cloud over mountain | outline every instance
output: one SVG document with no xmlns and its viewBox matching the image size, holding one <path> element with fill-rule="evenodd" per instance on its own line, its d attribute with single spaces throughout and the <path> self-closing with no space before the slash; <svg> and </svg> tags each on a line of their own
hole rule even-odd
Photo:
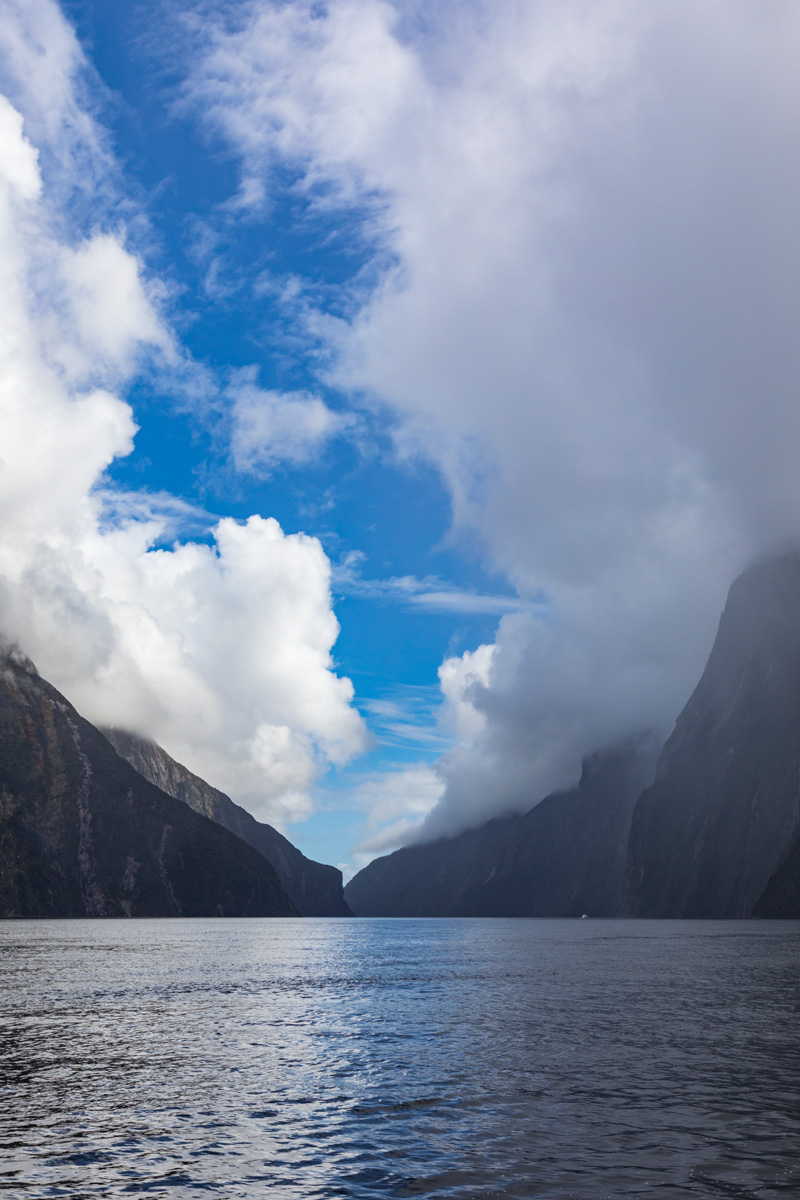
<svg viewBox="0 0 800 1200">
<path fill-rule="evenodd" d="M 450 491 L 455 530 L 511 581 L 529 610 L 503 616 L 492 652 L 484 651 L 478 674 L 450 663 L 442 673 L 452 709 L 472 717 L 462 746 L 439 765 L 447 786 L 428 829 L 453 828 L 507 807 L 526 807 L 550 788 L 575 782 L 582 754 L 641 725 L 667 725 L 686 698 L 707 651 L 727 585 L 747 557 L 798 537 L 800 510 L 797 304 L 800 297 L 800 161 L 795 150 L 800 101 L 800 10 L 786 0 L 764 7 L 744 0 L 645 5 L 629 0 L 422 5 L 343 0 L 330 5 L 253 3 L 197 19 L 183 100 L 241 156 L 241 205 L 258 207 L 288 172 L 309 213 L 345 211 L 359 216 L 372 267 L 352 282 L 357 301 L 351 316 L 306 310 L 307 331 L 326 344 L 330 382 L 391 418 L 398 450 L 434 461 Z"/>
<path fill-rule="evenodd" d="M 94 723 L 119 725 L 157 738 L 180 761 L 276 822 L 308 812 L 310 786 L 324 763 L 345 761 L 365 743 L 361 719 L 351 706 L 352 685 L 334 674 L 331 650 L 339 632 L 330 597 L 330 566 L 318 540 L 301 534 L 285 535 L 274 519 L 220 520 L 202 541 L 175 540 L 169 526 L 183 508 L 179 499 L 116 491 L 105 473 L 115 460 L 130 453 L 137 430 L 133 410 L 120 396 L 143 365 L 169 373 L 183 356 L 158 302 L 163 292 L 126 241 L 125 217 L 137 218 L 130 205 L 105 203 L 115 193 L 114 168 L 102 136 L 79 97 L 84 61 L 74 36 L 55 5 L 39 0 L 28 7 L 5 3 L 2 39 L 3 76 L 17 106 L 0 96 L 0 254 L 5 268 L 0 313 L 4 333 L 0 358 L 0 628 L 21 643 L 43 672 Z M 90 197 L 80 195 L 88 162 L 98 181 Z"/>
</svg>

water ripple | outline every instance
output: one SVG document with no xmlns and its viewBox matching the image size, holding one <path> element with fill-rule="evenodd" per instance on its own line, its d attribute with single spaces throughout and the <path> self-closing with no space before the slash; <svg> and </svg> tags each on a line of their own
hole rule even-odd
<svg viewBox="0 0 800 1200">
<path fill-rule="evenodd" d="M 351 1200 L 513 1198 L 734 1197 L 757 1200 L 800 1194 L 800 1005 L 800 927 L 797 923 L 540 921 L 253 921 L 7 922 L 0 925 L 0 1192 L 22 1199 L 147 1196 L 183 1200 L 206 1193 L 232 1199 L 345 1197 Z"/>
</svg>

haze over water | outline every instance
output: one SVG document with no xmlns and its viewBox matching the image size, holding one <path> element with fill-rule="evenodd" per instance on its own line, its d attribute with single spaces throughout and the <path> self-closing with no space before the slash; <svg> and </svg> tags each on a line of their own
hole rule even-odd
<svg viewBox="0 0 800 1200">
<path fill-rule="evenodd" d="M 137 1194 L 181 1200 L 206 1192 L 224 1197 L 467 1197 L 782 1196 L 800 1190 L 800 1004 L 800 923 L 507 920 L 305 920 L 6 922 L 0 925 L 2 1036 L 0 1190 L 15 1197 L 119 1197 Z"/>
</svg>

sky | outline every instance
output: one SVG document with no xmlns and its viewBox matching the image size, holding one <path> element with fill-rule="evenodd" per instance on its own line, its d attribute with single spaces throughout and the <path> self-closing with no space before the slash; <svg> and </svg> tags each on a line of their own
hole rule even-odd
<svg viewBox="0 0 800 1200">
<path fill-rule="evenodd" d="M 289 836 L 308 855 L 352 870 L 409 840 L 456 832 L 575 784 L 584 755 L 649 728 L 665 736 L 702 670 L 731 579 L 753 558 L 796 545 L 800 531 L 800 338 L 800 155 L 800 12 L 794 0 L 714 0 L 646 5 L 637 0 L 395 0 L 207 2 L 0 0 L 0 318 L 0 624 L 90 721 L 138 731 Z"/>
</svg>

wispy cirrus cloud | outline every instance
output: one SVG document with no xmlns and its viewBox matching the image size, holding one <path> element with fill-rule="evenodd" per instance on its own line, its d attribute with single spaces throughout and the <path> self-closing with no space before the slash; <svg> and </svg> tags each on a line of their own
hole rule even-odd
<svg viewBox="0 0 800 1200">
<path fill-rule="evenodd" d="M 332 581 L 335 590 L 342 595 L 356 595 L 394 602 L 433 612 L 469 615 L 499 615 L 520 610 L 525 605 L 517 596 L 486 594 L 454 586 L 434 576 L 420 578 L 408 575 L 380 579 L 364 577 L 360 570 L 366 556 L 355 550 L 333 567 Z"/>
<path fill-rule="evenodd" d="M 442 695 L 437 685 L 413 685 L 396 683 L 379 695 L 360 699 L 359 707 L 368 716 L 370 728 L 378 744 L 398 750 L 432 755 L 441 753 L 452 746 L 452 735 L 440 722 L 442 707 Z"/>
</svg>

